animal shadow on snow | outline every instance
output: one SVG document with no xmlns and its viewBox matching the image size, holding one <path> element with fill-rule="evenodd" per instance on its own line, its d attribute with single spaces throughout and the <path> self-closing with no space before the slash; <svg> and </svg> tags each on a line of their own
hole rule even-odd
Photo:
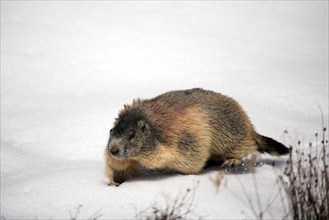
<svg viewBox="0 0 329 220">
<path fill-rule="evenodd" d="M 210 172 L 224 170 L 225 174 L 234 175 L 241 175 L 255 172 L 254 171 L 256 167 L 260 168 L 260 170 L 263 165 L 267 165 L 280 169 L 285 165 L 285 159 L 281 158 L 263 158 L 252 161 L 254 160 L 244 159 L 239 165 L 232 167 L 221 167 L 221 162 L 212 162 L 214 161 L 209 162 L 201 172 L 197 175 L 201 176 Z M 178 172 L 165 170 L 149 170 L 141 167 L 142 175 L 133 179 L 126 181 L 131 183 L 136 181 L 140 182 L 141 181 L 149 182 L 147 181 L 159 181 L 174 177 L 178 175 L 183 175 Z"/>
<path fill-rule="evenodd" d="M 128 182 L 145 182 L 159 181 L 174 177 L 181 174 L 179 172 L 168 170 L 163 169 L 157 170 L 150 170 L 143 167 L 141 169 L 141 175 L 132 179 L 127 181 Z"/>
<path fill-rule="evenodd" d="M 220 171 L 220 170 L 225 172 L 225 174 L 230 174 L 241 175 L 255 172 L 255 168 L 259 168 L 260 170 L 263 165 L 273 166 L 271 167 L 281 169 L 284 167 L 286 159 L 282 158 L 263 158 L 255 160 L 249 158 L 241 160 L 241 163 L 233 167 L 221 167 L 221 163 L 218 163 L 210 162 L 204 169 L 200 174 L 204 174 L 215 171 Z"/>
</svg>

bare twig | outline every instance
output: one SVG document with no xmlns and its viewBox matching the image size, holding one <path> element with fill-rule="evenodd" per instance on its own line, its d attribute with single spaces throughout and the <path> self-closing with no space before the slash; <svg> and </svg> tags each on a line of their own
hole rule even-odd
<svg viewBox="0 0 329 220">
<path fill-rule="evenodd" d="M 326 129 L 323 125 L 321 143 L 318 143 L 318 133 L 315 134 L 315 145 L 309 142 L 309 147 L 302 149 L 300 141 L 293 152 L 292 150 L 288 158 L 287 165 L 284 172 L 284 176 L 278 176 L 286 193 L 288 200 L 291 214 L 294 219 L 326 219 L 329 215 L 329 185 L 328 156 L 327 152 L 328 148 L 327 133 Z M 322 115 L 322 124 L 324 119 Z"/>
<path fill-rule="evenodd" d="M 187 190 L 183 194 L 179 194 L 172 202 L 168 202 L 169 199 L 166 200 L 166 206 L 164 207 L 159 206 L 155 205 L 145 210 L 138 213 L 137 214 L 134 218 L 152 220 L 181 220 L 188 219 L 192 218 L 190 217 L 193 213 L 194 201 L 195 197 L 196 187 L 195 187 L 191 189 L 185 189 Z"/>
<path fill-rule="evenodd" d="M 82 205 L 78 205 L 78 206 L 75 211 L 74 215 L 72 215 L 71 209 L 69 212 L 70 216 L 70 220 L 77 220 L 78 215 L 79 217 L 80 210 L 82 207 Z"/>
</svg>

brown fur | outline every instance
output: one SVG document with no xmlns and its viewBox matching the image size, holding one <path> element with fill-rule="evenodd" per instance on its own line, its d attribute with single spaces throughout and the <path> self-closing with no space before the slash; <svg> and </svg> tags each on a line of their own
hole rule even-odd
<svg viewBox="0 0 329 220">
<path fill-rule="evenodd" d="M 131 105 L 127 105 L 120 113 L 111 132 L 109 143 L 105 152 L 106 168 L 106 174 L 109 179 L 109 185 L 117 185 L 126 180 L 138 175 L 140 165 L 152 169 L 171 169 L 186 174 L 195 174 L 200 172 L 208 160 L 214 159 L 223 161 L 223 166 L 230 166 L 239 164 L 242 158 L 255 151 L 268 152 L 274 155 L 284 154 L 289 151 L 281 144 L 269 138 L 260 135 L 256 133 L 248 117 L 239 104 L 229 97 L 213 92 L 200 89 L 185 90 L 169 92 L 149 100 L 136 100 Z"/>
</svg>

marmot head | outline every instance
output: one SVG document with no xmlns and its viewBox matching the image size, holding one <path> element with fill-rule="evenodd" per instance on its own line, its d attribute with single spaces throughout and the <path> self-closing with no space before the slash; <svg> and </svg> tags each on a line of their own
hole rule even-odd
<svg viewBox="0 0 329 220">
<path fill-rule="evenodd" d="M 114 126 L 110 131 L 110 136 L 108 144 L 108 151 L 109 155 L 117 159 L 132 159 L 139 156 L 146 155 L 151 152 L 155 149 L 157 140 L 152 123 L 148 119 L 141 106 L 135 107 L 125 106 L 124 110 L 120 112 L 119 116 L 116 120 Z"/>
</svg>

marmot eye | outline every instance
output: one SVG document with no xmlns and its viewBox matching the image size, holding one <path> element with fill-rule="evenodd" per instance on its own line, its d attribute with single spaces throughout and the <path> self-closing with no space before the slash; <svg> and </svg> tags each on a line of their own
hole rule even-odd
<svg viewBox="0 0 329 220">
<path fill-rule="evenodd" d="M 130 140 L 134 138 L 135 136 L 135 132 L 133 132 L 133 133 L 129 135 L 128 139 Z"/>
</svg>

